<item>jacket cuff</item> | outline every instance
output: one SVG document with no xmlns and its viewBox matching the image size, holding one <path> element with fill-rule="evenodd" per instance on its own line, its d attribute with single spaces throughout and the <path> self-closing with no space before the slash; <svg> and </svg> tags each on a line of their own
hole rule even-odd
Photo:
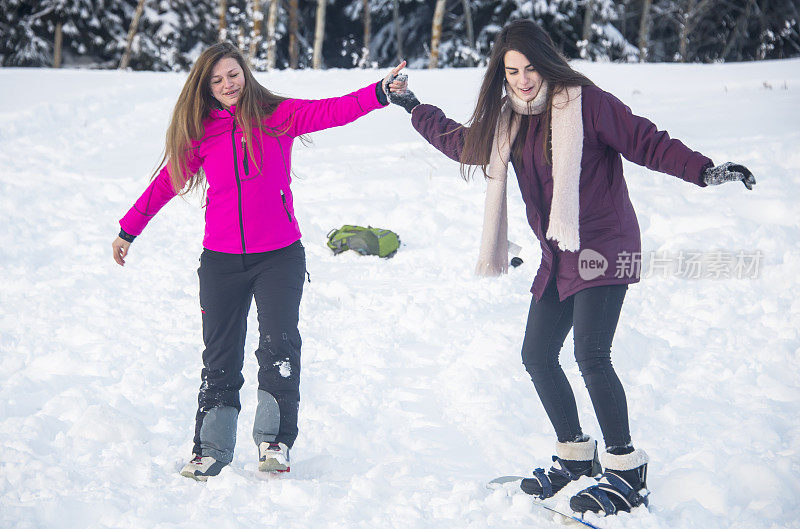
<svg viewBox="0 0 800 529">
<path fill-rule="evenodd" d="M 137 236 L 129 234 L 122 229 L 120 229 L 119 237 L 126 241 L 130 243 L 132 243 L 136 237 Z"/>
<path fill-rule="evenodd" d="M 714 165 L 710 159 L 696 152 L 687 162 L 682 179 L 695 184 L 701 187 L 706 187 L 707 185 L 703 180 L 703 173 L 705 169 Z"/>
<path fill-rule="evenodd" d="M 383 106 L 387 106 L 389 103 L 388 96 L 384 91 L 382 87 L 383 80 L 380 80 L 375 86 L 375 91 L 378 102 Z"/>
</svg>

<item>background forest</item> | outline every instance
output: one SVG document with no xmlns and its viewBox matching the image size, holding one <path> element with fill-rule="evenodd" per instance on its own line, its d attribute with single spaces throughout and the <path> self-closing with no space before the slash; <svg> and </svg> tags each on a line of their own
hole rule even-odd
<svg viewBox="0 0 800 529">
<path fill-rule="evenodd" d="M 475 66 L 482 65 L 494 37 L 507 20 L 530 17 L 543 25 L 568 57 L 600 61 L 696 62 L 743 61 L 800 56 L 800 3 L 795 0 L 500 0 L 0 0 L 0 66 L 58 66 L 167 71 L 187 70 L 203 48 L 218 40 L 229 39 L 246 51 L 255 69 L 386 67 L 405 57 L 412 68 Z"/>
</svg>

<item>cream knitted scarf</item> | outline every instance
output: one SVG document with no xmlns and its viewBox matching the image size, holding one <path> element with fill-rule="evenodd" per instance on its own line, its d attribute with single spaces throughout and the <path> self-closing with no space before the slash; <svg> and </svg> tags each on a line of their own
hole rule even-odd
<svg viewBox="0 0 800 529">
<path fill-rule="evenodd" d="M 547 237 L 556 241 L 560 250 L 573 251 L 579 250 L 579 190 L 583 137 L 581 87 L 571 87 L 554 95 L 551 122 L 553 192 Z M 483 229 L 479 257 L 475 274 L 483 276 L 496 276 L 507 272 L 508 265 L 507 214 L 507 173 L 512 144 L 519 130 L 521 115 L 541 114 L 545 109 L 548 89 L 547 83 L 543 82 L 536 97 L 531 102 L 525 102 L 509 90 L 498 120 L 489 162 Z"/>
</svg>

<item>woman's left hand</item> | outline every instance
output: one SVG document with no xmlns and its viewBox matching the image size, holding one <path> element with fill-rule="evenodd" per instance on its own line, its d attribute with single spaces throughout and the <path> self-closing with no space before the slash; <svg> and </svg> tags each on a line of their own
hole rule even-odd
<svg viewBox="0 0 800 529">
<path fill-rule="evenodd" d="M 395 67 L 382 82 L 381 86 L 389 101 L 404 108 L 407 112 L 411 113 L 413 109 L 420 104 L 414 93 L 408 89 L 408 76 L 399 72 L 407 65 L 405 60 Z"/>
<path fill-rule="evenodd" d="M 731 162 L 727 162 L 718 166 L 705 169 L 702 176 L 703 182 L 707 185 L 716 185 L 733 181 L 742 181 L 749 191 L 757 183 L 751 172 L 743 165 Z"/>
<path fill-rule="evenodd" d="M 399 72 L 408 64 L 404 60 L 399 64 L 383 79 L 382 84 L 383 91 L 388 95 L 391 93 L 403 93 L 407 88 L 407 77 L 403 76 L 398 79 Z"/>
</svg>

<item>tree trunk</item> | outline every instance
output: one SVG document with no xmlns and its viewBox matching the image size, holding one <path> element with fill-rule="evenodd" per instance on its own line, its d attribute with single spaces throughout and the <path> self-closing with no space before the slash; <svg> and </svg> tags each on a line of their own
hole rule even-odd
<svg viewBox="0 0 800 529">
<path fill-rule="evenodd" d="M 686 10 L 683 14 L 683 22 L 680 29 L 679 38 L 679 50 L 680 62 L 686 62 L 688 50 L 688 41 L 690 17 L 694 8 L 695 0 L 688 0 L 688 5 Z"/>
<path fill-rule="evenodd" d="M 371 16 L 369 0 L 362 0 L 362 7 L 363 11 L 362 16 L 364 31 L 362 55 L 358 64 L 363 68 L 367 68 L 369 66 L 371 33 Z"/>
<path fill-rule="evenodd" d="M 227 37 L 226 12 L 227 14 L 227 0 L 219 0 L 219 7 L 218 38 L 219 41 L 225 41 Z"/>
<path fill-rule="evenodd" d="M 118 67 L 120 69 L 126 69 L 129 63 L 132 44 L 133 39 L 137 31 L 139 21 L 141 17 L 146 0 L 139 0 L 130 25 L 126 43 L 126 47 Z"/>
<path fill-rule="evenodd" d="M 263 7 L 262 0 L 250 0 L 251 8 L 252 11 L 251 16 L 252 24 L 253 24 L 249 46 L 248 56 L 248 60 L 252 68 L 257 54 L 258 47 L 261 39 L 261 31 L 263 19 Z"/>
<path fill-rule="evenodd" d="M 475 43 L 473 23 L 470 4 L 470 0 L 462 0 L 465 20 L 465 28 L 466 30 L 468 43 L 470 48 L 471 54 L 468 58 L 467 63 L 470 67 L 474 66 L 474 60 L 472 54 L 475 50 Z"/>
<path fill-rule="evenodd" d="M 578 47 L 580 51 L 581 58 L 585 59 L 589 59 L 587 52 L 592 34 L 592 26 L 594 11 L 594 0 L 584 0 L 584 15 L 582 33 L 581 43 Z"/>
<path fill-rule="evenodd" d="M 766 30 L 768 26 L 767 19 L 767 15 L 769 7 L 769 0 L 763 0 L 759 8 L 759 45 L 756 57 L 758 61 L 765 59 L 766 55 L 765 37 L 768 35 Z"/>
<path fill-rule="evenodd" d="M 679 42 L 679 46 L 680 62 L 687 62 L 689 49 L 689 36 L 693 33 L 694 29 L 704 14 L 714 3 L 710 0 L 700 0 L 699 3 L 694 0 L 687 0 L 687 8 L 684 14 L 683 20 L 683 24 L 680 31 Z"/>
<path fill-rule="evenodd" d="M 312 66 L 315 69 L 320 69 L 322 66 L 322 47 L 324 39 L 325 29 L 325 19 L 327 0 L 318 0 L 316 15 L 316 19 L 314 45 L 313 51 Z"/>
<path fill-rule="evenodd" d="M 299 65 L 299 56 L 298 33 L 299 29 L 298 24 L 298 0 L 289 0 L 289 27 L 289 65 L 291 69 L 297 69 Z"/>
<path fill-rule="evenodd" d="M 594 0 L 586 0 L 584 5 L 585 7 L 583 25 L 582 36 L 582 40 L 588 42 L 592 35 L 592 26 L 594 11 Z"/>
<path fill-rule="evenodd" d="M 647 59 L 647 53 L 649 46 L 650 11 L 652 4 L 652 0 L 644 0 L 642 6 L 642 10 L 639 27 L 638 41 L 639 57 L 640 62 L 645 62 Z"/>
<path fill-rule="evenodd" d="M 53 68 L 60 68 L 62 59 L 62 26 L 64 24 L 60 21 L 58 21 L 55 28 L 54 41 L 54 49 Z"/>
<path fill-rule="evenodd" d="M 746 27 L 751 14 L 754 0 L 748 0 L 745 8 L 735 22 L 733 30 L 723 51 L 720 57 L 723 61 L 728 60 L 727 58 L 739 41 L 739 37 L 746 32 Z M 734 57 L 729 60 L 739 61 L 742 59 L 741 52 L 735 57 Z"/>
<path fill-rule="evenodd" d="M 434 12 L 432 24 L 431 51 L 429 66 L 429 69 L 434 69 L 438 67 L 438 63 L 439 47 L 441 39 L 442 27 L 446 4 L 446 0 L 436 0 L 435 10 Z"/>
<path fill-rule="evenodd" d="M 404 56 L 403 47 L 403 35 L 402 35 L 400 18 L 399 9 L 399 0 L 393 0 L 393 17 L 395 33 L 397 58 L 396 59 L 397 63 L 399 63 L 403 60 Z"/>
<path fill-rule="evenodd" d="M 278 9 L 278 0 L 270 0 L 267 23 L 267 69 L 270 70 L 275 68 L 276 58 L 276 49 L 277 45 L 275 33 L 277 21 Z"/>
</svg>

